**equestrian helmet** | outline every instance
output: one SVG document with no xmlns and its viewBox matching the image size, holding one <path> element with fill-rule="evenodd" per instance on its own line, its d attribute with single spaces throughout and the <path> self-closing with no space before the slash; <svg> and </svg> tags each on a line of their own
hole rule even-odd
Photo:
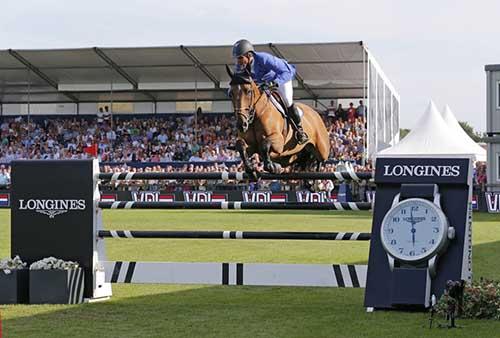
<svg viewBox="0 0 500 338">
<path fill-rule="evenodd" d="M 249 52 L 255 52 L 253 45 L 247 40 L 246 39 L 242 39 L 238 41 L 233 45 L 232 54 L 234 58 L 236 58 L 245 54 Z"/>
</svg>

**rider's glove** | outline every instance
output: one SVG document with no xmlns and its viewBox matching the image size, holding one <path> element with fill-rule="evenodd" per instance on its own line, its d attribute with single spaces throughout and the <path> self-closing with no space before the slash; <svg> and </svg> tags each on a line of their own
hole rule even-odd
<svg viewBox="0 0 500 338">
<path fill-rule="evenodd" d="M 271 70 L 272 71 L 270 71 L 263 76 L 262 79 L 265 82 L 270 82 L 274 80 L 276 76 L 276 74 L 275 72 Z"/>
</svg>

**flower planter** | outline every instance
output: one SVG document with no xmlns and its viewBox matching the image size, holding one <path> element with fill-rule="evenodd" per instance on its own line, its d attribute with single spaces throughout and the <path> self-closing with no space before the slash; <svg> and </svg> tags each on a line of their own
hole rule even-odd
<svg viewBox="0 0 500 338">
<path fill-rule="evenodd" d="M 29 269 L 17 269 L 15 270 L 11 270 L 11 274 L 7 274 L 2 270 L 0 270 L 0 304 L 22 304 L 28 302 L 28 284 Z"/>
<path fill-rule="evenodd" d="M 30 270 L 29 275 L 29 304 L 77 304 L 83 302 L 84 278 L 84 272 L 82 268 L 76 268 L 78 269 L 64 270 Z"/>
</svg>

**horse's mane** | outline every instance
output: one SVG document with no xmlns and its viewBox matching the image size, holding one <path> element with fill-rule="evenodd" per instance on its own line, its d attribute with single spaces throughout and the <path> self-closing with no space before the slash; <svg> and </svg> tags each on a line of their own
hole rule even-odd
<svg viewBox="0 0 500 338">
<path fill-rule="evenodd" d="M 253 81 L 250 75 L 246 72 L 238 72 L 234 74 L 231 80 L 230 85 L 250 84 L 253 82 Z"/>
</svg>

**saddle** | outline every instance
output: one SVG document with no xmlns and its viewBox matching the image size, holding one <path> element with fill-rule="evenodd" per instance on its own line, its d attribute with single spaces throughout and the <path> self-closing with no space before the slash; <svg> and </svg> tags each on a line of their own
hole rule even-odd
<svg viewBox="0 0 500 338">
<path fill-rule="evenodd" d="M 297 128 L 292 118 L 288 114 L 288 108 L 283 98 L 279 92 L 275 89 L 271 88 L 266 88 L 265 92 L 271 102 L 281 114 L 285 122 L 282 132 L 283 137 L 286 139 L 289 133 L 290 125 L 292 130 L 296 130 Z M 300 107 L 296 106 L 299 112 L 300 118 L 302 118 L 304 114 Z"/>
<path fill-rule="evenodd" d="M 272 103 L 277 109 L 281 114 L 285 120 L 289 121 L 290 119 L 287 112 L 288 108 L 284 102 L 285 102 L 280 93 L 275 89 L 266 89 L 265 92 L 266 94 L 269 98 Z M 301 119 L 303 115 L 304 114 L 301 108 L 297 106 L 297 107 L 299 111 Z"/>
</svg>

